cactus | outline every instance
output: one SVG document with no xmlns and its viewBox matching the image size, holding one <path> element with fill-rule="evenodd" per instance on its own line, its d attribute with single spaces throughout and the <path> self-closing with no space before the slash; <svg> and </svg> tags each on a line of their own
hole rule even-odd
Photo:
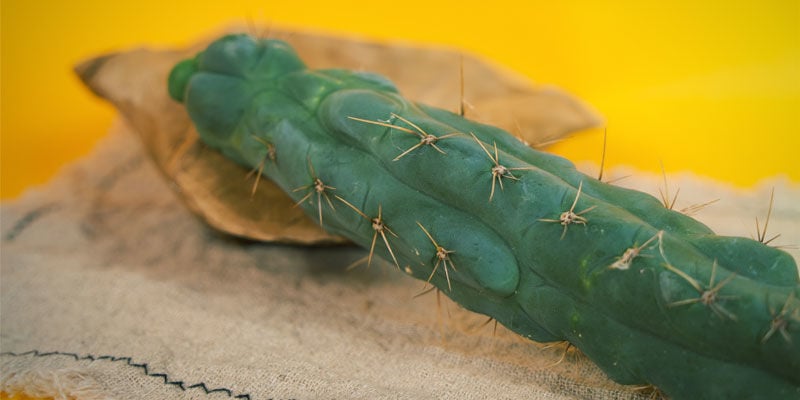
<svg viewBox="0 0 800 400">
<path fill-rule="evenodd" d="M 488 315 L 516 333 L 539 342 L 567 341 L 581 350 L 614 380 L 622 384 L 653 385 L 673 398 L 800 398 L 800 288 L 797 265 L 791 256 L 754 239 L 718 236 L 693 218 L 668 209 L 650 195 L 609 185 L 581 173 L 566 159 L 530 148 L 505 131 L 470 121 L 459 115 L 405 100 L 390 81 L 377 75 L 335 69 L 309 70 L 286 42 L 232 35 L 219 39 L 195 57 L 176 64 L 169 78 L 169 95 L 184 104 L 203 141 L 245 167 L 260 169 L 327 230 L 349 239 L 377 254 L 415 278 L 427 281 L 467 309 Z"/>
</svg>

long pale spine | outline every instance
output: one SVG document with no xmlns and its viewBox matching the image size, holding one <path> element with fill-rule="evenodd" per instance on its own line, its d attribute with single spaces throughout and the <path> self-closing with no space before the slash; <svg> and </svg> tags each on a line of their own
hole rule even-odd
<svg viewBox="0 0 800 400">
<path fill-rule="evenodd" d="M 204 142 L 251 169 L 259 167 L 327 230 L 348 237 L 421 280 L 427 280 L 464 307 L 491 316 L 510 329 L 538 341 L 570 341 L 597 363 L 612 379 L 629 384 L 652 384 L 675 398 L 783 398 L 800 396 L 799 276 L 794 260 L 787 254 L 750 239 L 719 237 L 695 220 L 667 209 L 651 196 L 602 183 L 579 172 L 565 159 L 531 149 L 504 131 L 403 99 L 390 82 L 377 76 L 339 70 L 309 71 L 285 43 L 236 35 L 220 39 L 195 58 L 178 64 L 170 78 L 170 93 L 185 104 Z"/>
</svg>

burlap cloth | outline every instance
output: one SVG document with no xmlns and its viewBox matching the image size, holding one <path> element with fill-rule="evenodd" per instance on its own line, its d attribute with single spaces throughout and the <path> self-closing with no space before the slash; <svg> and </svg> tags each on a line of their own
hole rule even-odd
<svg viewBox="0 0 800 400">
<path fill-rule="evenodd" d="M 121 119 L 91 155 L 65 168 L 52 182 L 0 207 L 2 243 L 0 285 L 0 390 L 61 398 L 108 399 L 434 399 L 621 399 L 644 398 L 650 394 L 610 382 L 591 362 L 563 345 L 547 346 L 524 340 L 502 328 L 483 324 L 487 317 L 471 314 L 433 293 L 416 297 L 423 285 L 382 263 L 346 272 L 345 268 L 366 253 L 348 246 L 315 248 L 244 241 L 218 233 L 190 213 L 144 151 L 140 140 Z M 800 186 L 779 178 L 744 192 L 724 184 L 686 175 L 668 177 L 671 188 L 681 187 L 678 207 L 722 199 L 699 212 L 697 217 L 722 234 L 755 235 L 755 216 L 764 221 L 771 187 L 775 189 L 775 202 L 768 231 L 782 234 L 775 244 L 800 244 Z M 617 183 L 656 194 L 662 177 L 617 169 L 606 176 L 634 175 Z"/>
</svg>

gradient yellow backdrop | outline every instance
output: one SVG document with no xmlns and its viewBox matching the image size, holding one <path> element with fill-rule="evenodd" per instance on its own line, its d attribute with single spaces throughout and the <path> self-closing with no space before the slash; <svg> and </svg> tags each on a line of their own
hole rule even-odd
<svg viewBox="0 0 800 400">
<path fill-rule="evenodd" d="M 248 18 L 286 26 L 391 39 L 451 45 L 487 56 L 538 81 L 561 86 L 590 103 L 606 117 L 609 136 L 608 163 L 658 171 L 661 160 L 668 172 L 686 170 L 748 188 L 764 178 L 782 174 L 800 183 L 800 1 L 775 1 L 524 1 L 495 0 L 488 2 L 417 0 L 384 2 L 373 0 L 235 1 L 50 1 L 2 0 L 1 162 L 0 196 L 11 199 L 30 186 L 46 182 L 60 166 L 87 153 L 107 131 L 115 114 L 110 106 L 89 94 L 71 73 L 71 65 L 94 54 L 141 45 L 164 47 L 184 45 L 230 23 L 244 23 Z M 594 129 L 551 148 L 574 161 L 599 159 L 603 131 Z"/>
</svg>

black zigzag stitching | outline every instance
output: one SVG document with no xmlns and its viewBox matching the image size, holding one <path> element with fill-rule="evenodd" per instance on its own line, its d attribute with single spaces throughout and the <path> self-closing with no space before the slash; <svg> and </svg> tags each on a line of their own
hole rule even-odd
<svg viewBox="0 0 800 400">
<path fill-rule="evenodd" d="M 81 355 L 74 353 L 57 351 L 47 352 L 41 352 L 37 350 L 32 350 L 21 353 L 9 352 L 1 352 L 0 356 L 6 355 L 15 357 L 28 356 L 38 357 L 59 356 L 73 357 L 77 361 L 86 360 L 95 361 L 106 360 L 112 362 L 123 362 L 129 366 L 140 369 L 148 376 L 162 379 L 164 384 L 176 386 L 184 391 L 192 389 L 202 389 L 207 394 L 220 393 L 224 393 L 229 397 L 236 399 L 242 399 L 251 400 L 250 394 L 239 394 L 235 395 L 231 389 L 225 388 L 215 388 L 211 389 L 203 382 L 192 384 L 187 386 L 184 381 L 176 380 L 171 380 L 167 374 L 152 372 L 147 363 L 135 363 L 131 357 L 120 357 L 107 355 L 97 356 L 89 354 Z"/>
</svg>

